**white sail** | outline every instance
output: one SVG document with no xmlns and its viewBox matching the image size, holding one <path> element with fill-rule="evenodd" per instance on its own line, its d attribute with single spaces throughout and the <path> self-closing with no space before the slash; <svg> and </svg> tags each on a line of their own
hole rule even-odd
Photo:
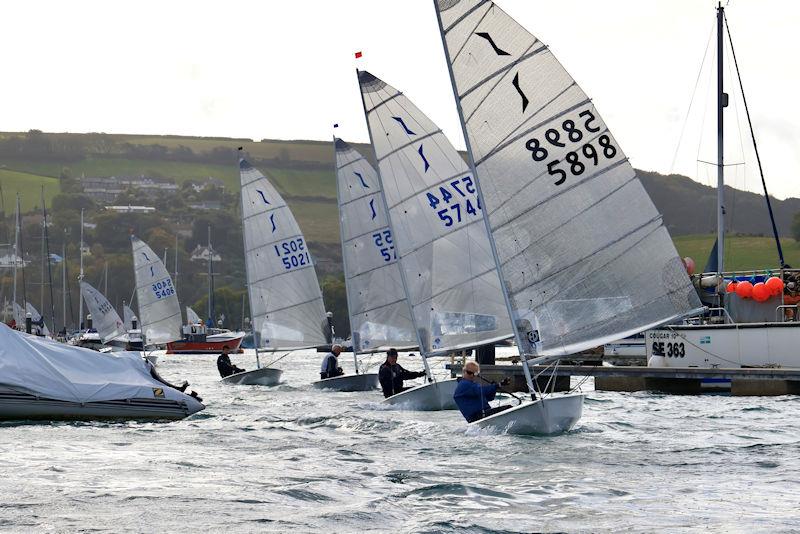
<svg viewBox="0 0 800 534">
<path fill-rule="evenodd" d="M 41 334 L 45 336 L 49 336 L 50 332 L 47 326 L 43 320 L 42 316 L 34 306 L 30 302 L 26 302 L 26 312 L 31 314 L 32 323 L 35 325 L 41 322 Z M 25 324 L 25 317 L 23 317 L 22 326 L 24 330 Z"/>
<path fill-rule="evenodd" d="M 121 336 L 125 333 L 124 324 L 122 320 L 104 295 L 88 283 L 81 281 L 80 284 L 81 295 L 85 302 L 92 317 L 92 321 L 93 327 L 97 332 L 104 343 Z"/>
<path fill-rule="evenodd" d="M 327 323 L 321 291 L 309 249 L 297 223 L 288 206 L 265 176 L 242 158 L 240 164 L 243 227 L 247 281 L 253 326 L 258 336 L 259 346 L 275 349 L 289 349 L 322 345 L 326 342 L 321 326 Z"/>
<path fill-rule="evenodd" d="M 423 352 L 433 354 L 490 343 L 511 336 L 512 331 L 472 174 L 463 159 L 440 130 L 402 93 L 365 71 L 360 71 L 359 78 L 368 123 L 379 167 L 379 174 L 398 248 Z"/>
<path fill-rule="evenodd" d="M 659 214 L 628 161 L 589 98 L 543 44 L 493 3 L 479 0 L 435 0 L 441 30 L 467 142 L 479 184 L 511 310 L 523 351 L 545 355 L 571 354 L 677 318 L 701 306 Z"/>
<path fill-rule="evenodd" d="M 353 343 L 356 351 L 384 351 L 391 347 L 406 349 L 417 346 L 417 339 L 403 285 L 394 243 L 381 196 L 381 187 L 375 170 L 363 156 L 341 139 L 335 139 L 338 197 L 344 270 Z"/>
<path fill-rule="evenodd" d="M 133 320 L 136 316 L 133 310 L 126 304 L 123 305 L 123 319 L 126 332 L 133 329 Z"/>
<path fill-rule="evenodd" d="M 202 323 L 201 319 L 191 307 L 186 306 L 186 315 L 188 324 L 195 324 Z"/>
<path fill-rule="evenodd" d="M 172 280 L 162 261 L 147 244 L 135 236 L 131 236 L 135 275 L 137 300 L 142 333 L 147 344 L 162 344 L 179 339 L 181 335 L 182 319 L 178 300 Z"/>
</svg>

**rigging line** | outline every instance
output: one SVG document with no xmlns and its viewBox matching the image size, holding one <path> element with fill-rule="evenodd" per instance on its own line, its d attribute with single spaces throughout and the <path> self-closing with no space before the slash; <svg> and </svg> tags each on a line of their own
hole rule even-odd
<svg viewBox="0 0 800 534">
<path fill-rule="evenodd" d="M 778 251 L 779 256 L 780 266 L 784 267 L 785 263 L 782 249 L 766 184 L 762 166 L 750 115 L 749 110 L 743 88 L 743 84 L 732 40 L 729 24 L 723 11 L 723 16 L 729 40 L 730 49 L 734 62 L 742 96 L 744 106 L 759 170 L 768 210 L 770 217 L 773 233 Z"/>
<path fill-rule="evenodd" d="M 679 137 L 679 139 L 675 150 L 670 168 L 669 174 L 673 173 L 677 157 L 682 141 L 694 101 L 701 76 L 710 47 L 711 40 L 713 36 L 714 24 L 709 33 L 707 45 L 696 80 L 689 105 Z"/>
</svg>

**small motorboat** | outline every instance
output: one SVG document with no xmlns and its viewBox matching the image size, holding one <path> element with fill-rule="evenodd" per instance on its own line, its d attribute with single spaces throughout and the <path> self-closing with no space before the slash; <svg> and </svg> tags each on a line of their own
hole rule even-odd
<svg viewBox="0 0 800 534">
<path fill-rule="evenodd" d="M 197 324 L 191 324 L 183 326 L 183 339 L 167 343 L 167 354 L 208 353 L 220 353 L 223 347 L 227 345 L 230 349 L 230 353 L 239 353 L 243 352 L 240 348 L 241 343 L 246 334 L 243 332 L 234 332 L 229 330 L 209 328 L 199 323 Z"/>
<path fill-rule="evenodd" d="M 74 419 L 84 420 L 105 419 L 182 419 L 206 408 L 198 398 L 175 389 L 157 378 L 150 363 L 134 352 L 115 352 L 103 353 L 80 347 L 73 346 L 15 331 L 2 324 L 0 328 L 0 420 L 17 420 L 34 419 L 51 420 Z"/>
</svg>

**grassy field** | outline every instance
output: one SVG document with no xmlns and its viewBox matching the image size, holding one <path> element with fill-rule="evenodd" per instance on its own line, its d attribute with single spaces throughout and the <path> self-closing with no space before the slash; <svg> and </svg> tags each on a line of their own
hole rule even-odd
<svg viewBox="0 0 800 534">
<path fill-rule="evenodd" d="M 25 212 L 41 205 L 40 199 L 42 184 L 45 188 L 45 201 L 49 207 L 51 199 L 59 192 L 58 179 L 31 173 L 19 172 L 0 168 L 0 184 L 7 213 L 12 213 L 14 209 L 16 192 L 20 194 L 21 209 Z"/>
<path fill-rule="evenodd" d="M 307 240 L 323 243 L 339 243 L 340 239 L 338 220 L 338 208 L 336 202 L 319 202 L 299 200 L 290 200 L 288 204 L 296 218 Z"/>
<path fill-rule="evenodd" d="M 726 239 L 725 258 L 725 270 L 744 270 L 774 268 L 778 266 L 778 257 L 774 239 L 770 237 L 731 236 Z M 715 235 L 703 235 L 679 236 L 672 238 L 681 257 L 689 256 L 694 259 L 699 271 L 704 267 L 714 242 Z M 788 237 L 783 237 L 781 242 L 786 262 L 795 267 L 800 266 L 800 243 Z"/>
<path fill-rule="evenodd" d="M 117 175 L 143 175 L 172 178 L 179 183 L 188 180 L 202 180 L 210 176 L 222 180 L 229 191 L 238 191 L 240 182 L 238 168 L 224 165 L 167 161 L 160 161 L 94 156 L 65 166 L 59 163 L 17 160 L 6 163 L 8 170 L 19 171 L 11 174 L 20 174 L 37 175 L 41 178 L 59 176 L 63 167 L 68 167 L 73 177 L 101 177 Z M 305 170 L 275 169 L 265 167 L 260 169 L 273 178 L 280 192 L 285 195 L 297 197 L 322 197 L 335 200 L 336 196 L 334 171 Z M 0 174 L 0 183 L 5 189 L 7 178 Z"/>
</svg>

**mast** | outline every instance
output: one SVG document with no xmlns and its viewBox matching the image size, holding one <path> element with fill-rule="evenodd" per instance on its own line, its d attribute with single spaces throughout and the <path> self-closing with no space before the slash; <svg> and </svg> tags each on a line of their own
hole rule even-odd
<svg viewBox="0 0 800 534">
<path fill-rule="evenodd" d="M 24 251 L 22 235 L 23 228 L 21 223 L 22 219 L 21 220 L 20 198 L 18 193 L 17 196 L 17 212 L 18 216 L 17 223 L 19 230 L 18 242 L 19 242 L 20 257 L 22 258 L 21 270 L 22 284 L 22 297 L 23 301 L 22 310 L 26 308 L 27 301 L 25 272 Z"/>
<path fill-rule="evenodd" d="M 12 310 L 13 312 L 13 307 L 17 302 L 17 266 L 20 253 L 19 247 L 20 241 L 19 235 L 20 231 L 19 216 L 20 218 L 19 194 L 17 194 L 15 217 L 15 239 L 13 249 L 14 253 L 13 276 L 13 299 Z"/>
<path fill-rule="evenodd" d="M 344 230 L 342 222 L 341 201 L 341 197 L 339 185 L 338 166 L 336 151 L 336 135 L 333 136 L 334 162 L 334 172 L 336 180 L 337 204 L 339 211 L 340 241 L 342 248 L 342 258 L 343 270 L 345 278 L 345 291 L 348 308 L 348 312 L 347 316 L 351 331 L 351 339 L 353 343 L 353 356 L 355 373 L 359 375 L 358 358 L 360 346 L 360 335 L 358 336 L 353 331 L 352 324 L 350 321 L 350 310 L 354 309 L 351 303 L 350 293 L 347 289 L 347 278 L 346 254 L 344 249 L 345 243 L 344 234 Z"/>
<path fill-rule="evenodd" d="M 79 252 L 80 262 L 79 278 L 78 276 L 79 284 L 83 281 L 84 275 L 83 260 L 84 238 L 84 209 L 81 209 L 81 219 Z M 83 315 L 83 301 L 82 292 L 79 295 L 79 319 L 78 324 L 79 330 L 83 329 L 84 322 Z"/>
<path fill-rule="evenodd" d="M 246 288 L 248 291 L 248 298 L 250 313 L 251 333 L 253 337 L 253 342 L 255 350 L 256 362 L 257 368 L 261 368 L 260 362 L 259 351 L 260 340 L 255 331 L 255 317 L 253 307 L 253 300 L 249 292 L 248 286 L 250 285 L 250 280 L 249 269 L 246 255 L 248 250 L 247 233 L 244 228 L 244 197 L 243 190 L 240 190 L 240 213 L 243 223 L 243 242 L 245 254 Z M 240 179 L 241 184 L 241 163 L 243 156 L 243 147 L 239 147 L 238 152 Z"/>
<path fill-rule="evenodd" d="M 64 327 L 64 330 L 66 330 L 66 287 L 67 289 L 66 277 L 67 273 L 66 268 L 66 245 L 65 241 L 62 245 L 62 323 Z"/>
<path fill-rule="evenodd" d="M 717 105 L 717 210 L 717 265 L 718 273 L 722 273 L 724 269 L 723 261 L 724 257 L 724 233 L 725 221 L 724 192 L 724 109 L 728 104 L 728 95 L 724 92 L 723 67 L 723 31 L 724 9 L 719 1 L 717 12 L 717 94 L 718 98 Z"/>
<path fill-rule="evenodd" d="M 409 286 L 404 268 L 401 265 L 399 269 L 403 287 L 408 305 L 411 320 L 417 339 L 426 375 L 428 382 L 433 382 L 433 378 L 427 358 L 428 348 L 423 342 L 419 327 L 417 324 L 410 296 Z M 378 159 L 373 139 L 372 130 L 369 124 L 369 118 L 363 91 L 359 90 L 361 97 L 364 114 L 367 125 L 370 138 L 370 143 L 376 162 Z M 385 193 L 382 186 L 381 200 L 383 208 L 387 216 L 387 222 L 393 239 L 396 239 L 396 233 L 393 226 Z M 375 169 L 379 177 L 381 176 L 380 165 Z M 359 70 L 356 68 L 357 80 L 359 80 Z M 401 261 L 400 256 L 397 261 Z M 398 250 L 396 245 L 395 250 Z"/>
<path fill-rule="evenodd" d="M 175 248 L 174 271 L 174 279 L 173 283 L 177 293 L 178 273 L 178 235 L 176 231 L 175 242 Z"/>
<path fill-rule="evenodd" d="M 107 299 L 108 297 L 108 261 L 104 262 L 104 290 L 103 294 Z"/>
<path fill-rule="evenodd" d="M 41 196 L 43 215 L 43 230 L 44 238 L 45 256 L 47 263 L 47 270 L 50 299 L 51 323 L 54 331 L 57 331 L 55 317 L 54 299 L 52 277 L 52 272 L 49 249 L 49 236 L 47 228 L 47 214 L 45 205 L 44 186 L 42 186 L 41 192 Z M 43 317 L 44 308 L 41 312 Z"/>
<path fill-rule="evenodd" d="M 469 137 L 452 66 L 450 62 L 450 56 L 440 12 L 434 0 L 434 8 L 436 13 L 447 66 L 458 114 L 467 151 L 468 163 L 474 179 L 477 194 L 482 206 L 482 214 L 489 239 L 490 246 L 504 299 L 512 324 L 512 328 L 523 366 L 523 370 L 531 397 L 535 400 L 535 389 L 525 352 L 522 347 L 530 347 L 535 351 L 535 344 L 527 339 L 523 340 L 520 329 L 517 323 L 517 318 L 510 301 L 508 290 L 504 277 L 489 219 L 488 208 L 483 196 Z"/>
<path fill-rule="evenodd" d="M 213 286 L 213 254 L 211 240 L 211 226 L 208 224 L 208 243 L 207 247 L 208 257 L 208 288 L 207 321 L 212 328 L 214 325 L 214 316 L 213 295 L 214 291 Z"/>
</svg>

